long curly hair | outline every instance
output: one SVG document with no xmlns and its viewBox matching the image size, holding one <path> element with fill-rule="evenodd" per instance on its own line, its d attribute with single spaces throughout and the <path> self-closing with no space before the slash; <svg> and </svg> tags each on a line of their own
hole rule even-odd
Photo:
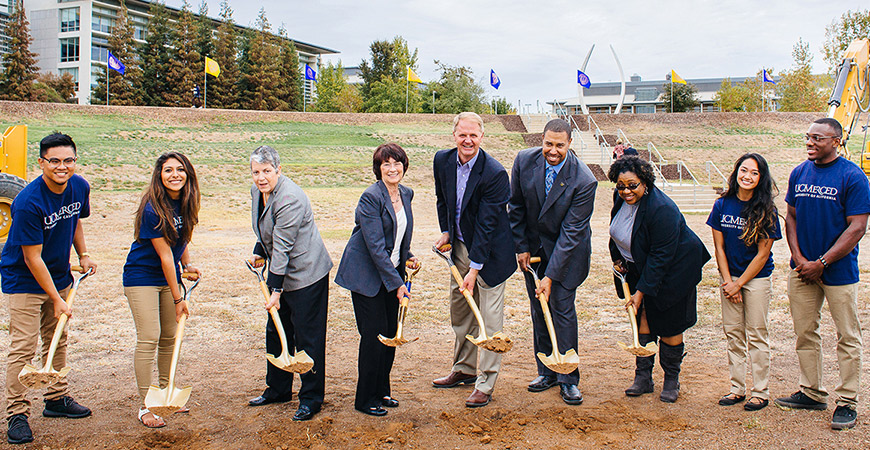
<svg viewBox="0 0 870 450">
<path fill-rule="evenodd" d="M 728 188 L 720 197 L 736 196 L 739 191 L 738 178 L 740 165 L 748 159 L 752 159 L 757 163 L 759 174 L 759 180 L 757 186 L 753 190 L 751 199 L 744 204 L 741 214 L 747 219 L 743 232 L 740 237 L 748 247 L 754 245 L 760 240 L 769 238 L 767 230 L 774 228 L 778 217 L 778 212 L 774 204 L 774 199 L 779 193 L 777 186 L 770 173 L 768 164 L 762 155 L 755 153 L 746 153 L 737 160 L 728 181 Z"/>
<path fill-rule="evenodd" d="M 135 216 L 134 229 L 134 236 L 136 240 L 141 242 L 139 237 L 141 224 L 146 204 L 150 203 L 159 219 L 158 226 L 163 236 L 170 246 L 174 246 L 179 239 L 186 243 L 190 242 L 194 228 L 198 223 L 198 213 L 200 209 L 201 196 L 195 171 L 193 166 L 187 157 L 177 152 L 167 152 L 158 157 L 154 167 L 149 185 L 144 192 Z M 183 230 L 183 235 L 179 236 L 174 225 L 174 210 L 170 202 L 170 197 L 163 183 L 161 174 L 165 163 L 170 159 L 174 159 L 180 162 L 183 166 L 187 176 L 185 184 L 181 191 L 179 199 L 181 206 L 180 211 L 184 225 Z"/>
</svg>

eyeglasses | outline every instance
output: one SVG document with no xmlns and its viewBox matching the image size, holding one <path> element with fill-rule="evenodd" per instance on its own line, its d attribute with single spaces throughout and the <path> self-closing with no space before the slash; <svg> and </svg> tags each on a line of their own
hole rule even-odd
<svg viewBox="0 0 870 450">
<path fill-rule="evenodd" d="M 806 140 L 810 140 L 814 142 L 820 142 L 826 139 L 835 138 L 840 138 L 840 136 L 831 136 L 815 135 L 805 134 L 805 138 Z"/>
<path fill-rule="evenodd" d="M 618 185 L 616 187 L 617 192 L 621 191 L 628 190 L 632 191 L 637 189 L 641 184 L 639 183 L 632 183 L 628 185 L 622 185 L 624 186 Z"/>
<path fill-rule="evenodd" d="M 47 162 L 50 167 L 58 167 L 62 162 L 66 166 L 71 166 L 75 164 L 77 160 L 77 157 L 69 157 L 64 159 L 54 158 L 48 158 L 50 159 L 43 158 L 39 158 Z"/>
</svg>

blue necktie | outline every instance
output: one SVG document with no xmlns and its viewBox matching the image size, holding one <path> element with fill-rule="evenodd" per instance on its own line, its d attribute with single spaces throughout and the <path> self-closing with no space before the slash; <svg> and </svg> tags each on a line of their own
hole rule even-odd
<svg viewBox="0 0 870 450">
<path fill-rule="evenodd" d="M 556 174 L 554 169 L 551 167 L 546 167 L 545 186 L 545 196 L 547 196 L 553 185 Z"/>
</svg>

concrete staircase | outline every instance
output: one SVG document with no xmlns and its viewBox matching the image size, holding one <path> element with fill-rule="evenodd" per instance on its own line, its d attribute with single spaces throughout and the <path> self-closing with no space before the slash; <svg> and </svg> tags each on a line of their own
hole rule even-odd
<svg viewBox="0 0 870 450">
<path fill-rule="evenodd" d="M 714 202 L 719 197 L 719 193 L 711 186 L 707 185 L 698 185 L 685 182 L 681 184 L 669 181 L 665 184 L 661 180 L 657 180 L 656 185 L 677 204 L 681 212 L 691 212 L 710 213 Z"/>
<path fill-rule="evenodd" d="M 541 114 L 525 114 L 521 115 L 523 123 L 528 133 L 542 133 L 544 128 L 546 124 L 550 119 L 549 115 Z"/>
</svg>

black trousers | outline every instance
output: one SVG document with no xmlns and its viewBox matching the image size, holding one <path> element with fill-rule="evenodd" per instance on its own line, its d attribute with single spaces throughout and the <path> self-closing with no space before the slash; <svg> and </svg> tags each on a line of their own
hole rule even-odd
<svg viewBox="0 0 870 450">
<path fill-rule="evenodd" d="M 397 290 L 389 291 L 382 284 L 378 293 L 373 297 L 368 297 L 355 292 L 351 293 L 357 326 L 360 336 L 358 363 L 358 376 L 355 400 L 355 408 L 361 410 L 381 405 L 382 398 L 391 395 L 390 382 L 390 374 L 395 356 L 395 347 L 386 346 L 377 339 L 379 334 L 392 339 L 397 332 L 397 316 L 399 303 L 397 297 Z"/>
<path fill-rule="evenodd" d="M 564 354 L 570 349 L 577 351 L 578 343 L 578 324 L 575 303 L 576 289 L 566 289 L 560 282 L 553 280 L 548 302 L 553 321 L 556 338 L 560 353 Z M 552 344 L 548 331 L 540 302 L 535 294 L 535 284 L 532 275 L 528 273 L 524 273 L 527 290 L 530 300 L 530 313 L 533 325 L 533 344 L 535 355 L 539 352 L 549 355 L 553 354 Z M 575 370 L 568 374 L 558 374 L 547 367 L 535 356 L 538 375 L 557 378 L 558 382 L 575 385 L 579 383 L 579 371 Z M 532 266 L 541 279 L 544 275 L 542 262 Z"/>
<path fill-rule="evenodd" d="M 294 349 L 303 350 L 314 360 L 313 370 L 301 375 L 301 387 L 298 394 L 300 405 L 306 405 L 315 412 L 319 411 L 324 399 L 325 385 L 325 352 L 328 299 L 328 274 L 321 279 L 308 287 L 292 291 L 285 291 L 281 294 L 279 313 L 288 342 L 288 349 L 292 354 Z M 266 383 L 268 387 L 262 396 L 271 399 L 287 399 L 291 397 L 294 374 L 280 369 L 267 362 Z M 282 350 L 278 332 L 271 318 L 267 314 L 266 339 L 266 352 L 278 356 Z"/>
</svg>

